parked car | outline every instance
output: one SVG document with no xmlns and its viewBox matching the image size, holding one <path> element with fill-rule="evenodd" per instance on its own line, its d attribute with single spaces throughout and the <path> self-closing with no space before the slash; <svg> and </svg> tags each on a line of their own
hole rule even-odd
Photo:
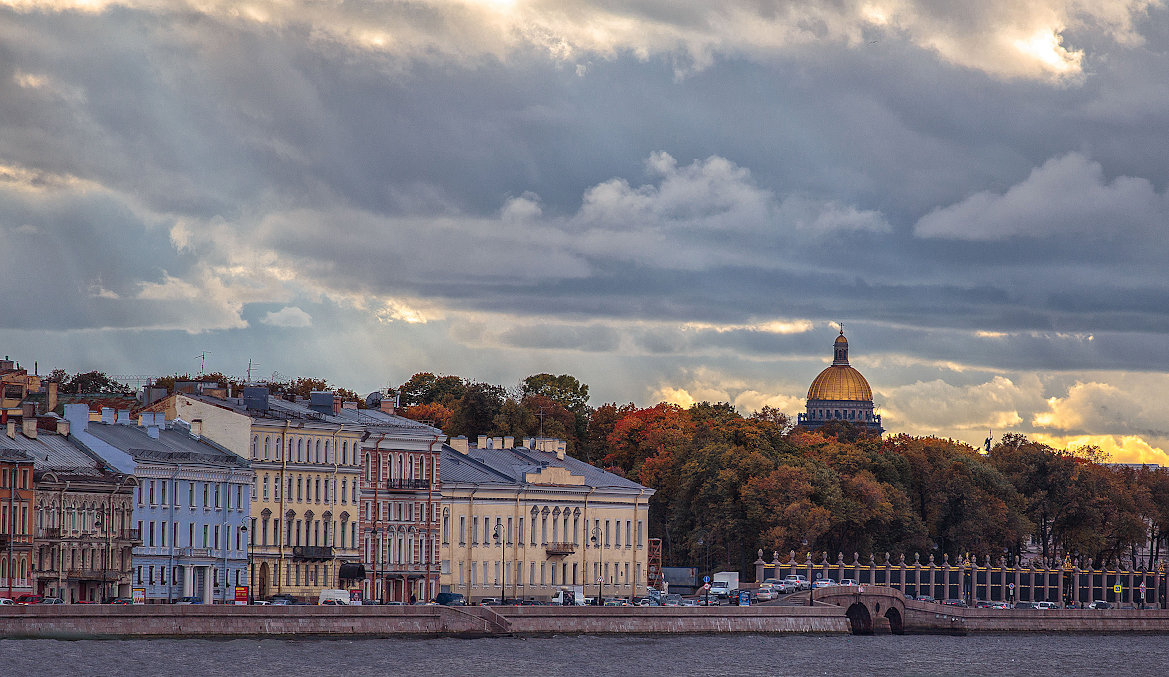
<svg viewBox="0 0 1169 677">
<path fill-rule="evenodd" d="M 125 597 L 118 597 L 112 599 L 109 603 L 113 605 L 132 605 L 132 599 Z"/>
<path fill-rule="evenodd" d="M 822 578 L 816 580 L 813 585 L 814 588 L 818 588 L 833 587 L 838 586 L 835 580 L 831 578 Z"/>
<path fill-rule="evenodd" d="M 271 602 L 264 600 L 255 600 L 250 603 L 253 605 L 258 605 L 263 606 L 272 604 L 271 603 Z"/>
<path fill-rule="evenodd" d="M 66 604 L 64 600 L 60 598 L 47 597 L 42 600 L 39 604 L 46 605 L 61 605 Z"/>
<path fill-rule="evenodd" d="M 295 596 L 288 594 L 277 594 L 269 598 L 272 605 L 292 605 L 296 604 L 297 600 Z"/>
<path fill-rule="evenodd" d="M 1097 600 L 1088 605 L 1088 609 L 1109 609 L 1113 608 L 1112 603 L 1106 601 L 1100 600 Z"/>
<path fill-rule="evenodd" d="M 1036 602 L 1020 601 L 1021 602 L 1016 602 L 1013 608 L 1018 609 L 1036 609 L 1040 608 Z"/>
<path fill-rule="evenodd" d="M 1057 602 L 1045 601 L 1041 601 L 1036 603 L 1036 609 L 1059 609 L 1060 607 Z"/>
<path fill-rule="evenodd" d="M 697 604 L 700 606 L 720 606 L 722 603 L 718 597 L 714 595 L 701 594 L 697 599 Z"/>
<path fill-rule="evenodd" d="M 965 600 L 962 599 L 952 598 L 942 600 L 941 604 L 949 606 L 962 607 L 966 607 L 968 606 Z"/>
<path fill-rule="evenodd" d="M 480 600 L 479 605 L 482 606 L 499 606 L 500 602 L 499 598 L 489 597 Z"/>
<path fill-rule="evenodd" d="M 0 606 L 9 605 L 15 605 L 15 601 L 10 598 L 0 598 Z"/>
<path fill-rule="evenodd" d="M 677 607 L 681 606 L 682 598 L 680 594 L 667 594 L 661 603 L 661 606 L 668 607 Z"/>
<path fill-rule="evenodd" d="M 175 603 L 177 605 L 202 605 L 203 601 L 202 596 L 187 596 L 179 598 Z"/>
<path fill-rule="evenodd" d="M 918 601 L 933 603 L 937 603 L 937 600 L 933 597 L 929 595 L 917 595 L 914 599 Z"/>
<path fill-rule="evenodd" d="M 450 606 L 466 606 L 466 601 L 464 595 L 460 593 L 448 592 L 439 592 L 435 598 L 435 600 L 439 605 Z"/>
<path fill-rule="evenodd" d="M 44 598 L 40 595 L 24 594 L 17 597 L 15 601 L 19 605 L 25 605 L 38 604 L 42 602 Z"/>
<path fill-rule="evenodd" d="M 681 605 L 683 607 L 695 607 L 699 606 L 697 599 L 691 598 L 687 598 L 682 600 Z"/>
<path fill-rule="evenodd" d="M 811 590 L 811 585 L 805 575 L 792 574 L 785 577 L 784 581 L 789 585 L 795 585 L 795 591 L 806 590 Z"/>
<path fill-rule="evenodd" d="M 839 583 L 840 586 L 859 586 L 859 582 L 854 579 L 842 579 Z"/>
</svg>

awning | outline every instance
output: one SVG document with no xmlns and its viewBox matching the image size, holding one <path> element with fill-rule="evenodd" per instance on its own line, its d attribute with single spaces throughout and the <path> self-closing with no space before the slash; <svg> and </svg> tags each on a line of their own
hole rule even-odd
<svg viewBox="0 0 1169 677">
<path fill-rule="evenodd" d="M 341 579 L 352 580 L 363 579 L 367 576 L 363 564 L 351 563 L 342 563 L 339 569 L 338 577 Z"/>
</svg>

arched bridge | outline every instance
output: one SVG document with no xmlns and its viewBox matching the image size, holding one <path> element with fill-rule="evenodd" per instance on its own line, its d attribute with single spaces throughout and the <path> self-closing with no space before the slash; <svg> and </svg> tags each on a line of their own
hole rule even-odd
<svg viewBox="0 0 1169 677">
<path fill-rule="evenodd" d="M 907 628 L 906 614 L 926 613 L 932 610 L 912 608 L 923 603 L 907 600 L 901 592 L 891 587 L 866 585 L 862 586 L 837 586 L 812 590 L 816 602 L 832 604 L 844 607 L 851 624 L 853 634 L 863 635 L 880 634 L 903 634 Z"/>
</svg>

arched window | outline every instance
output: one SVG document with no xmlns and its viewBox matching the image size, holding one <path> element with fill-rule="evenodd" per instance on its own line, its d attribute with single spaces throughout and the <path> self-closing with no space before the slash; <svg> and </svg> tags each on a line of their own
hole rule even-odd
<svg viewBox="0 0 1169 677">
<path fill-rule="evenodd" d="M 251 457 L 254 459 L 259 459 L 259 450 L 258 435 L 253 437 L 251 448 Z"/>
<path fill-rule="evenodd" d="M 299 438 L 298 438 L 297 443 L 296 462 L 303 462 L 303 439 Z"/>
<path fill-rule="evenodd" d="M 278 438 L 276 442 L 275 456 L 275 460 L 280 461 L 282 452 L 282 440 Z"/>
<path fill-rule="evenodd" d="M 270 437 L 266 436 L 264 441 L 263 460 L 269 460 L 270 446 Z"/>
<path fill-rule="evenodd" d="M 332 463 L 332 459 L 330 445 L 330 441 L 325 439 L 324 447 L 324 451 L 325 463 Z"/>
<path fill-rule="evenodd" d="M 322 453 L 322 449 L 321 440 L 317 438 L 315 446 L 315 463 L 323 463 Z"/>
</svg>

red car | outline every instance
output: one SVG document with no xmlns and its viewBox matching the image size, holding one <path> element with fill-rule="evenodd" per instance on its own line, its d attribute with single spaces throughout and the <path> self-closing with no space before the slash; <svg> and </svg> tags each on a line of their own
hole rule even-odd
<svg viewBox="0 0 1169 677">
<path fill-rule="evenodd" d="M 44 599 L 42 595 L 24 594 L 16 598 L 15 602 L 19 605 L 29 605 L 42 603 Z"/>
</svg>

